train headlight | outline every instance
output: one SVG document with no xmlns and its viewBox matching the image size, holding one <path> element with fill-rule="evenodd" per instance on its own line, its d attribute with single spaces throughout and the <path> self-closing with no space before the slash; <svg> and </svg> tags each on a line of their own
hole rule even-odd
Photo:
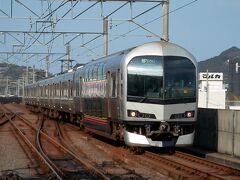
<svg viewBox="0 0 240 180">
<path fill-rule="evenodd" d="M 196 112 L 193 111 L 185 111 L 187 112 L 176 114 L 172 114 L 170 117 L 170 119 L 178 119 L 189 118 L 193 118 L 194 117 L 194 113 Z"/>
<path fill-rule="evenodd" d="M 132 111 L 130 115 L 133 117 L 136 117 L 136 112 L 134 111 Z"/>
<path fill-rule="evenodd" d="M 133 110 L 129 110 L 127 111 L 128 113 L 128 117 L 137 117 L 138 115 L 138 111 Z"/>
<path fill-rule="evenodd" d="M 186 117 L 188 118 L 192 118 L 193 116 L 193 112 L 189 111 L 190 112 L 186 112 Z"/>
<path fill-rule="evenodd" d="M 156 119 L 156 116 L 154 114 L 144 113 L 140 112 L 136 110 L 127 110 L 128 117 L 136 117 L 143 118 L 152 119 Z"/>
</svg>

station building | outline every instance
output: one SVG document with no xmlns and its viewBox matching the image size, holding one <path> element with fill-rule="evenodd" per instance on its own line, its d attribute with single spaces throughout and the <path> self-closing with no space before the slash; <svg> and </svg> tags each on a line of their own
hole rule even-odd
<svg viewBox="0 0 240 180">
<path fill-rule="evenodd" d="M 219 109 L 225 109 L 226 105 L 225 106 L 226 100 L 226 90 L 223 83 L 223 73 L 215 73 L 201 72 L 203 73 L 199 73 L 199 81 L 198 100 L 198 107 L 200 108 Z"/>
</svg>

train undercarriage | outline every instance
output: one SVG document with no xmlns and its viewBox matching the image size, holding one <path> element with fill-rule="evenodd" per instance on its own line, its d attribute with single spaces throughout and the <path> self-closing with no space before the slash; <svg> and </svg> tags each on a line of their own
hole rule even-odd
<svg viewBox="0 0 240 180">
<path fill-rule="evenodd" d="M 164 121 L 158 122 L 143 122 L 139 121 L 135 122 L 122 122 L 110 121 L 106 119 L 102 119 L 91 116 L 85 115 L 83 113 L 75 114 L 58 110 L 43 107 L 28 105 L 27 107 L 32 111 L 37 113 L 41 113 L 53 119 L 58 119 L 63 121 L 67 121 L 74 124 L 78 125 L 81 129 L 85 128 L 96 134 L 112 139 L 116 141 L 125 141 L 125 144 L 132 147 L 150 147 L 152 146 L 169 148 L 169 151 L 173 151 L 174 147 L 178 144 L 179 139 L 185 139 L 182 137 L 187 137 L 189 140 L 185 142 L 180 142 L 179 145 L 191 144 L 193 140 L 194 134 L 194 124 L 187 122 L 168 122 Z M 101 129 L 100 126 L 93 124 L 98 122 L 97 121 L 101 122 Z"/>
</svg>

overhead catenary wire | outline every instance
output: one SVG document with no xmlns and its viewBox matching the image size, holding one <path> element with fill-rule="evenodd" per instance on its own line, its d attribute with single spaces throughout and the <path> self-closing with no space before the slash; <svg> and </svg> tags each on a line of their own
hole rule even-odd
<svg viewBox="0 0 240 180">
<path fill-rule="evenodd" d="M 150 7 L 148 10 L 141 13 L 136 16 L 131 18 L 129 21 L 123 22 L 124 23 L 129 22 L 137 25 L 139 27 L 134 28 L 129 31 L 124 33 L 113 39 L 109 40 L 110 44 L 111 43 L 121 38 L 127 37 L 126 36 L 126 35 L 140 28 L 145 28 L 143 27 L 161 18 L 162 16 L 156 18 L 144 24 L 137 23 L 133 20 L 139 17 L 140 17 L 153 9 L 159 6 L 162 3 L 158 3 L 158 4 L 152 7 L 152 9 Z M 49 8 L 56 1 L 48 2 L 48 10 L 47 9 L 41 16 L 41 18 L 46 18 L 51 19 L 54 13 L 55 13 L 62 7 L 66 4 L 66 1 L 64 1 L 56 8 L 50 11 Z M 83 55 L 87 52 L 90 52 L 103 45 L 105 44 L 103 43 L 101 44 L 93 47 L 93 48 L 86 47 L 88 44 L 96 40 L 102 36 L 98 35 L 96 36 L 80 46 L 85 47 L 83 48 L 89 49 L 79 55 Z M 22 52 L 25 51 L 30 48 L 34 43 L 39 42 L 40 44 L 39 38 L 40 38 L 42 34 L 40 33 L 37 37 L 33 35 L 28 41 L 26 48 L 22 48 Z M 179 7 L 169 12 L 169 14 L 172 13 L 192 4 L 199 0 L 194 0 Z M 42 27 L 40 27 L 41 31 L 44 32 L 47 28 L 51 26 L 52 33 L 54 30 L 53 23 L 48 26 L 46 24 L 42 23 Z M 51 44 L 51 48 L 47 50 L 50 52 L 53 47 L 53 42 L 61 35 L 55 35 L 57 36 L 56 38 L 53 34 L 51 40 L 47 42 L 47 46 L 50 42 Z M 111 13 L 106 16 L 109 17 L 120 9 L 125 6 L 130 2 L 132 1 L 128 1 L 123 4 Z M 72 7 L 62 16 L 62 18 L 66 16 L 77 4 L 80 1 L 76 1 Z M 79 37 L 80 37 L 80 34 L 72 38 L 70 41 L 71 42 L 75 40 Z M 80 17 L 81 13 L 84 13 L 84 10 L 73 18 L 77 18 Z M 87 9 L 95 6 L 96 2 L 88 7 Z M 122 23 L 111 27 L 113 28 L 121 25 Z M 57 23 L 61 20 L 59 19 L 55 22 Z M 96 55 L 98 53 L 91 53 Z M 12 57 L 10 56 L 9 55 L 8 59 Z M 73 52 L 76 49 L 72 49 Z M 47 11 L 48 11 L 48 12 L 47 16 L 46 13 Z"/>
<path fill-rule="evenodd" d="M 152 23 L 157 20 L 163 17 L 164 16 L 171 14 L 177 11 L 189 6 L 198 1 L 199 0 L 194 0 L 192 1 L 187 3 L 177 8 L 176 8 L 168 13 L 169 14 L 162 15 L 152 20 L 147 22 L 148 23 L 144 23 L 143 25 L 138 24 L 141 25 L 128 31 L 124 33 L 118 37 L 114 38 L 115 39 L 109 40 L 108 44 L 109 43 L 110 43 L 114 41 L 120 39 L 118 38 L 124 37 L 128 34 L 132 32 L 149 24 Z M 100 45 L 95 46 L 92 48 L 90 49 L 93 50 L 103 46 L 104 44 L 105 43 L 101 43 Z M 78 54 L 78 56 L 83 55 L 89 52 L 90 51 L 86 51 L 80 54 Z M 117 24 L 120 25 L 122 24 Z M 129 21 L 131 21 L 130 19 Z"/>
<path fill-rule="evenodd" d="M 152 10 L 161 5 L 163 3 L 157 3 L 159 4 L 155 5 L 152 7 L 144 11 L 132 18 L 130 19 L 133 20 L 139 17 Z M 98 36 L 94 38 L 92 39 L 95 40 L 101 37 L 102 36 Z M 122 24 L 126 23 L 126 21 L 121 23 L 117 24 L 119 25 L 123 25 Z M 113 13 L 111 13 L 106 17 L 108 17 L 113 14 Z M 99 47 L 103 45 L 105 44 L 103 42 L 100 46 L 96 46 Z M 116 9 L 114 12 L 113 10 L 114 14 L 116 11 L 117 13 Z M 88 41 L 91 42 L 92 42 L 92 40 Z M 93 50 L 93 49 L 94 48 L 90 49 Z M 113 27 L 114 28 L 117 26 Z M 122 5 L 121 7 L 123 7 Z M 119 11 L 119 8 L 118 9 Z"/>
<path fill-rule="evenodd" d="M 41 42 L 38 40 L 41 36 L 41 32 L 38 37 L 32 36 L 30 37 L 32 37 L 29 41 L 28 45 L 24 48 L 22 48 L 22 51 L 25 51 L 31 47 L 31 46 L 37 42 Z M 67 3 L 63 1 L 57 8 L 52 11 L 49 12 L 51 13 L 48 13 L 48 19 L 50 19 L 50 18 L 53 14 L 54 12 L 55 14 L 56 10 L 63 6 L 63 5 Z M 122 5 L 118 8 L 108 15 L 109 16 L 113 14 L 123 7 L 130 2 L 126 2 L 126 3 Z M 74 17 L 76 18 L 78 17 L 88 10 L 92 7 L 96 5 L 94 4 L 98 4 L 96 3 L 95 3 L 88 8 L 76 16 Z M 79 2 L 77 1 L 71 8 L 70 10 L 63 15 L 62 18 L 71 11 L 72 8 L 76 7 L 74 6 Z M 57 38 L 53 36 L 52 40 L 46 43 L 48 44 L 56 39 Z M 46 26 L 44 27 L 42 31 L 43 33 L 45 29 L 53 25 L 51 24 L 52 25 Z M 98 38 L 102 36 L 98 36 L 94 38 L 92 39 L 94 40 Z M 76 40 L 75 39 L 79 36 L 77 36 L 75 37 L 70 41 Z M 46 13 L 47 10 L 42 14 L 41 19 L 43 15 L 44 14 Z M 42 25 L 43 26 L 39 28 L 41 29 L 44 26 L 44 22 Z M 51 1 L 51 5 L 48 6 L 50 6 L 54 3 L 52 2 Z M 47 16 L 45 15 L 44 18 L 46 18 Z M 57 20 L 57 21 L 58 22 L 60 19 Z M 57 35 L 58 37 L 60 36 L 58 35 Z M 33 42 L 30 41 L 33 40 Z M 91 41 L 92 40 L 88 41 L 91 42 Z"/>
</svg>

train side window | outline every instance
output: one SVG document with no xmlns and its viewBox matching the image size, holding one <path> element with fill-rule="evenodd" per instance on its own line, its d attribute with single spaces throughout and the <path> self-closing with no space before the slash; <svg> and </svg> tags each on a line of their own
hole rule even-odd
<svg viewBox="0 0 240 180">
<path fill-rule="evenodd" d="M 57 91 L 58 85 L 56 82 L 55 87 L 55 96 L 58 97 Z"/>
<path fill-rule="evenodd" d="M 47 93 L 47 88 L 45 84 L 44 86 L 44 97 L 46 97 Z"/>
<path fill-rule="evenodd" d="M 60 81 L 57 85 L 57 96 L 60 97 L 61 96 L 60 93 Z"/>
<path fill-rule="evenodd" d="M 67 97 L 67 82 L 63 82 L 64 86 L 64 97 Z"/>
<path fill-rule="evenodd" d="M 88 75 L 89 79 L 89 81 L 93 81 L 93 73 L 94 65 L 91 65 L 89 69 Z"/>
<path fill-rule="evenodd" d="M 98 71 L 98 75 L 96 76 L 98 76 L 98 80 L 102 80 L 102 67 L 103 63 L 100 63 L 97 70 Z"/>
<path fill-rule="evenodd" d="M 79 78 L 77 76 L 75 85 L 76 89 L 76 96 L 79 96 Z"/>
<path fill-rule="evenodd" d="M 94 81 L 98 80 L 98 71 L 99 63 L 98 63 L 94 65 L 93 72 L 93 81 Z"/>
<path fill-rule="evenodd" d="M 84 82 L 88 82 L 89 80 L 88 74 L 89 68 L 89 66 L 87 66 L 84 72 Z"/>
<path fill-rule="evenodd" d="M 71 98 L 73 94 L 72 81 L 69 80 L 69 94 Z"/>
<path fill-rule="evenodd" d="M 48 89 L 47 93 L 48 91 L 48 97 L 50 97 L 51 90 L 51 86 L 48 84 L 47 88 L 48 86 L 47 90 Z"/>
<path fill-rule="evenodd" d="M 51 84 L 51 97 L 55 96 L 54 95 L 54 84 Z"/>
<path fill-rule="evenodd" d="M 102 76 L 103 74 L 102 79 L 106 79 L 107 78 L 105 72 L 104 74 L 106 63 L 104 63 L 102 69 Z"/>
<path fill-rule="evenodd" d="M 62 82 L 61 91 L 62 89 L 62 97 L 66 96 L 65 95 L 65 89 L 64 82 Z"/>
<path fill-rule="evenodd" d="M 58 96 L 57 95 L 57 89 L 56 91 L 57 87 L 56 85 L 58 84 L 54 84 L 54 97 Z"/>
<path fill-rule="evenodd" d="M 117 74 L 113 73 L 111 75 L 111 88 L 112 94 L 111 92 L 112 98 L 118 97 L 117 96 L 117 92 L 116 83 L 117 85 L 116 79 L 116 75 Z"/>
<path fill-rule="evenodd" d="M 50 91 L 50 85 L 48 83 L 46 90 L 47 95 L 45 96 L 49 97 Z"/>
<path fill-rule="evenodd" d="M 50 93 L 51 93 L 50 89 L 51 91 L 50 86 L 48 83 L 47 88 L 47 94 L 48 92 L 47 97 L 50 97 Z"/>
<path fill-rule="evenodd" d="M 70 97 L 70 80 L 68 80 L 67 84 L 68 94 L 67 92 L 67 97 Z"/>
<path fill-rule="evenodd" d="M 51 92 L 52 94 L 51 90 L 52 92 L 51 85 L 48 85 L 48 97 L 51 97 Z"/>
<path fill-rule="evenodd" d="M 60 83 L 60 97 L 64 96 L 63 95 L 63 86 L 61 81 Z"/>
<path fill-rule="evenodd" d="M 69 97 L 69 92 L 68 85 L 69 83 L 67 82 L 69 81 L 65 82 L 65 97 Z"/>
<path fill-rule="evenodd" d="M 65 82 L 64 83 L 64 97 L 68 97 L 68 85 L 67 84 L 69 83 Z"/>
</svg>

